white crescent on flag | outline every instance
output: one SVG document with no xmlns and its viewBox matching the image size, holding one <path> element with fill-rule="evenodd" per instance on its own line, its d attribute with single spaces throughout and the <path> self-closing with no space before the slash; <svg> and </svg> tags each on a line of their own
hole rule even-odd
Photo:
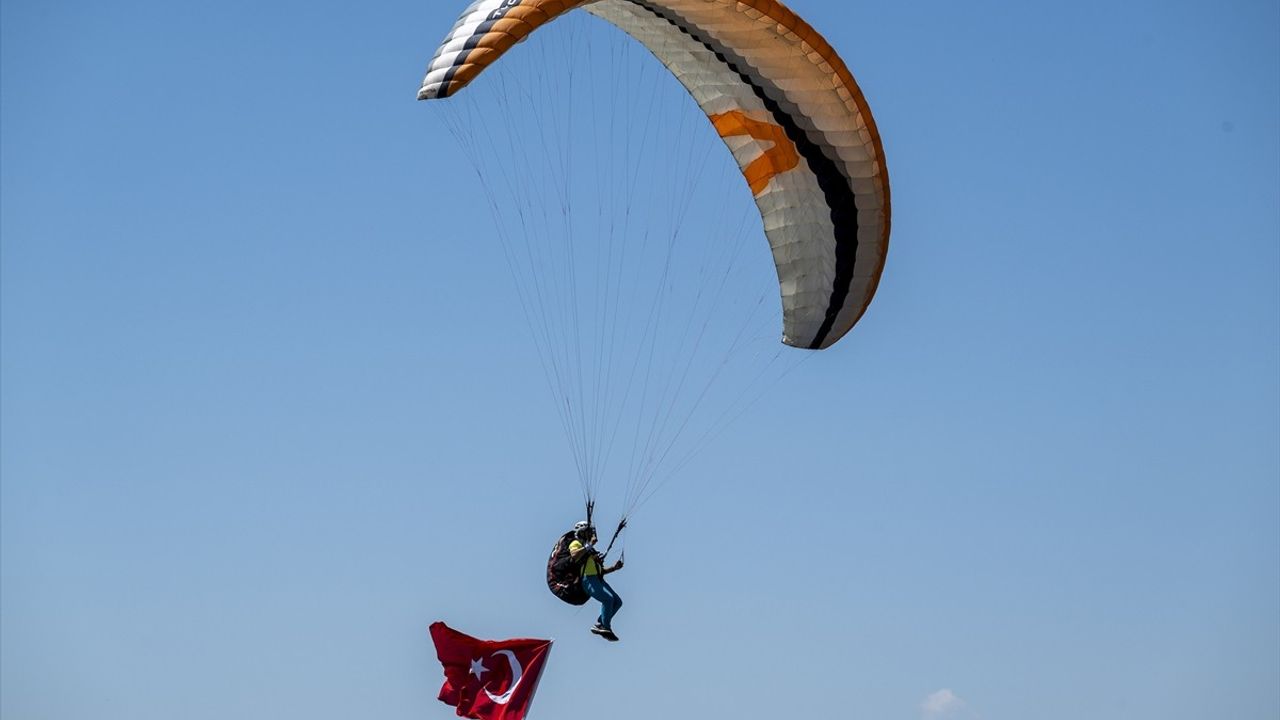
<svg viewBox="0 0 1280 720">
<path fill-rule="evenodd" d="M 506 692 L 499 695 L 495 695 L 486 689 L 484 691 L 491 701 L 497 704 L 506 705 L 510 700 L 512 695 L 522 678 L 522 667 L 519 661 L 513 652 L 509 650 L 500 650 L 490 655 L 493 657 L 500 655 L 504 655 L 507 659 L 510 665 L 512 677 L 511 682 Z"/>
</svg>

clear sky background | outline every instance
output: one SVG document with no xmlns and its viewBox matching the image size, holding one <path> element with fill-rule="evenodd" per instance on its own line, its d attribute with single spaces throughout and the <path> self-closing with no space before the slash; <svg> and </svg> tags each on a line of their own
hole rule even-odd
<svg viewBox="0 0 1280 720">
<path fill-rule="evenodd" d="M 858 77 L 882 130 L 893 184 L 894 239 L 878 299 L 849 340 L 803 364 L 654 499 L 628 539 L 619 646 L 586 634 L 593 615 L 559 604 L 541 585 L 548 545 L 580 513 L 568 455 L 531 347 L 496 271 L 489 219 L 453 140 L 414 92 L 431 54 L 463 2 L 4 2 L 0 9 L 2 308 L 0 439 L 0 713 L 6 720 L 451 718 L 435 697 L 441 678 L 425 628 L 438 618 L 476 636 L 557 638 L 533 717 L 1073 720 L 1272 720 L 1280 715 L 1280 7 L 1270 0 L 1034 3 L 795 0 L 791 5 L 832 41 Z"/>
</svg>

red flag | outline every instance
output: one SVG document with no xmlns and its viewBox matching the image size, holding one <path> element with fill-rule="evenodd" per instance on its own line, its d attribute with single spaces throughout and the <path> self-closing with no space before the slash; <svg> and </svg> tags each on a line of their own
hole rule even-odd
<svg viewBox="0 0 1280 720">
<path fill-rule="evenodd" d="M 528 712 L 552 643 L 548 640 L 522 639 L 499 641 L 484 641 L 453 630 L 440 621 L 429 626 L 439 661 L 444 666 L 445 682 L 439 694 L 440 701 L 455 707 L 458 716 L 480 720 L 523 720 Z"/>
</svg>

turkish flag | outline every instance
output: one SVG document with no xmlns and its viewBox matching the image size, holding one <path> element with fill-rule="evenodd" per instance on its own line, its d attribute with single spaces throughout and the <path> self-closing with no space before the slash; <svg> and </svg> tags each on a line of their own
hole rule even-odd
<svg viewBox="0 0 1280 720">
<path fill-rule="evenodd" d="M 458 716 L 480 720 L 523 720 L 527 715 L 552 643 L 548 640 L 526 639 L 487 641 L 471 637 L 450 628 L 440 621 L 430 625 L 431 635 L 445 674 L 445 682 L 439 694 L 440 701 L 455 707 Z"/>
</svg>

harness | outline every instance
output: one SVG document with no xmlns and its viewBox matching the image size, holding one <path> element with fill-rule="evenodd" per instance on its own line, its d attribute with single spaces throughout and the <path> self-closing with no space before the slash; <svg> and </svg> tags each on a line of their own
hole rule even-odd
<svg viewBox="0 0 1280 720">
<path fill-rule="evenodd" d="M 581 585 L 582 572 L 589 554 L 584 553 L 577 561 L 573 560 L 568 548 L 575 538 L 575 532 L 569 531 L 559 538 L 554 546 L 547 565 L 547 584 L 550 591 L 564 602 L 577 606 L 586 604 L 590 598 Z"/>
</svg>

